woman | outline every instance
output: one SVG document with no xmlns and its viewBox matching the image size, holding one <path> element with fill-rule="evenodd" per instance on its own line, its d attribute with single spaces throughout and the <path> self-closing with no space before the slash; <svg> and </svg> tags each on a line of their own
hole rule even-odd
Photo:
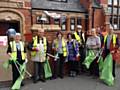
<svg viewBox="0 0 120 90">
<path fill-rule="evenodd" d="M 67 35 L 68 41 L 67 42 L 68 56 L 69 70 L 69 75 L 72 77 L 76 76 L 76 72 L 78 65 L 78 60 L 77 60 L 79 56 L 79 46 L 77 42 L 75 42 L 77 41 L 73 39 L 73 34 L 72 33 L 68 33 Z"/>
<path fill-rule="evenodd" d="M 85 59 L 84 64 L 86 65 L 87 69 L 91 70 L 90 71 L 90 74 L 95 74 L 93 75 L 97 76 L 99 75 L 99 71 L 98 66 L 96 62 L 98 62 L 95 60 L 97 60 L 96 56 L 98 52 L 100 47 L 101 47 L 101 45 L 100 36 L 99 38 L 96 34 L 96 30 L 93 28 L 91 31 L 91 35 L 89 35 L 89 38 L 88 36 L 86 44 L 87 48 L 87 55 Z"/>
<path fill-rule="evenodd" d="M 7 53 L 9 56 L 11 61 L 10 61 L 12 65 L 12 73 L 13 77 L 12 75 L 13 79 L 13 82 L 12 80 L 13 85 L 14 85 L 16 81 L 21 75 L 20 70 L 20 66 L 22 66 L 24 62 L 27 62 L 24 60 L 28 60 L 26 58 L 26 49 L 23 41 L 21 41 L 21 34 L 20 33 L 16 33 L 15 38 L 15 40 L 11 41 L 8 46 Z M 21 85 L 23 85 L 22 83 Z"/>
<path fill-rule="evenodd" d="M 52 49 L 54 50 L 55 54 L 58 54 L 59 59 L 55 60 L 54 63 L 54 78 L 57 78 L 59 76 L 61 78 L 65 77 L 64 76 L 64 65 L 65 59 L 67 55 L 67 45 L 66 41 L 63 37 L 63 34 L 61 32 L 57 32 L 56 37 L 56 38 L 53 42 Z"/>
</svg>

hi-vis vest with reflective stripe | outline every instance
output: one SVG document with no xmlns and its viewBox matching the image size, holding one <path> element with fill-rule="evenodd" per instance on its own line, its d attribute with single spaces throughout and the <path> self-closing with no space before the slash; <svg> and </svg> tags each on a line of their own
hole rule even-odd
<svg viewBox="0 0 120 90">
<path fill-rule="evenodd" d="M 36 48 L 38 43 L 38 37 L 36 36 L 34 37 L 33 38 L 33 48 Z M 45 37 L 43 37 L 44 49 L 45 54 L 47 50 L 47 41 Z M 31 54 L 32 56 L 36 56 L 36 51 L 32 51 Z"/>
<path fill-rule="evenodd" d="M 75 38 L 77 41 L 77 42 L 81 43 L 81 39 L 79 35 L 78 36 L 77 32 L 74 32 Z"/>
<path fill-rule="evenodd" d="M 66 57 L 67 55 L 67 50 L 65 41 L 62 37 L 62 44 L 63 56 Z M 55 48 L 58 48 L 58 40 L 56 38 L 55 43 Z"/>
<path fill-rule="evenodd" d="M 117 35 L 115 34 L 112 35 L 113 46 L 115 47 L 116 43 L 116 41 Z M 106 43 L 107 37 L 109 35 L 105 35 L 104 38 L 104 45 Z"/>
<path fill-rule="evenodd" d="M 17 42 L 13 41 L 9 43 L 11 44 L 10 45 L 12 52 L 12 54 L 11 52 L 12 57 L 17 59 L 17 52 L 16 43 Z M 22 60 L 25 60 L 26 57 L 26 53 L 24 53 L 24 44 L 21 40 L 20 42 L 21 52 Z"/>
</svg>

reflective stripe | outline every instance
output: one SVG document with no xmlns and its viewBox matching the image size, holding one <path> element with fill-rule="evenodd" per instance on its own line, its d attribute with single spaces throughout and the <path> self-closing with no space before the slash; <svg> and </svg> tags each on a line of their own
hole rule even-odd
<svg viewBox="0 0 120 90">
<path fill-rule="evenodd" d="M 67 47 L 64 39 L 62 37 L 62 44 L 63 56 L 67 57 L 65 56 L 67 56 L 67 48 L 65 47 Z M 56 38 L 55 43 L 55 48 L 58 48 L 58 40 Z"/>
<path fill-rule="evenodd" d="M 36 36 L 34 37 L 33 38 L 33 47 L 37 47 L 37 38 L 39 37 Z"/>
<path fill-rule="evenodd" d="M 79 35 L 78 36 L 77 32 L 74 33 L 76 40 L 80 43 L 81 43 L 81 39 Z"/>
<path fill-rule="evenodd" d="M 107 35 L 105 35 L 104 38 L 104 45 L 107 39 Z"/>
<path fill-rule="evenodd" d="M 46 57 L 47 45 L 47 41 L 45 37 L 43 39 L 44 45 L 44 49 L 45 55 Z"/>
<path fill-rule="evenodd" d="M 17 53 L 16 42 L 14 41 L 12 42 L 10 42 L 10 44 L 12 52 L 11 54 L 13 58 L 17 58 Z M 20 41 L 21 52 L 22 60 L 25 60 L 26 54 L 24 52 L 24 43 Z"/>
<path fill-rule="evenodd" d="M 36 48 L 38 43 L 37 40 L 38 40 L 37 36 L 35 37 L 33 37 L 33 48 Z M 47 41 L 45 37 L 43 37 L 44 49 L 45 54 L 47 50 Z M 37 51 L 36 53 L 36 51 L 32 51 L 31 54 L 32 56 L 36 56 Z"/>
<path fill-rule="evenodd" d="M 116 43 L 116 39 L 117 37 L 114 33 L 112 37 L 113 39 L 113 45 L 115 48 Z"/>
<path fill-rule="evenodd" d="M 37 36 L 33 37 L 33 48 L 36 48 L 37 46 Z M 36 55 L 36 51 L 31 51 L 31 56 L 35 56 Z"/>
<path fill-rule="evenodd" d="M 115 48 L 116 43 L 116 39 L 117 37 L 114 33 L 112 36 L 113 45 Z M 104 45 L 107 40 L 107 35 L 105 35 L 104 38 Z"/>
</svg>

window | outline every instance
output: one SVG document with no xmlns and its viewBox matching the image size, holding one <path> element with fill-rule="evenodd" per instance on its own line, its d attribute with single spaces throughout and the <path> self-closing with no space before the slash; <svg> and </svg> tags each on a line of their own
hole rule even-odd
<svg viewBox="0 0 120 90">
<path fill-rule="evenodd" d="M 77 25 L 81 25 L 81 17 L 77 17 Z"/>
<path fill-rule="evenodd" d="M 36 23 L 39 24 L 44 24 L 42 23 L 46 24 L 50 24 L 50 17 L 43 17 L 47 19 L 46 21 L 41 20 L 42 16 L 43 15 L 40 15 L 36 17 Z"/>
<path fill-rule="evenodd" d="M 61 19 L 61 29 L 65 31 L 66 30 L 67 20 L 66 16 L 62 16 Z"/>
<path fill-rule="evenodd" d="M 113 14 L 117 15 L 117 8 L 115 6 L 113 9 Z"/>
<path fill-rule="evenodd" d="M 112 5 L 112 0 L 108 0 L 108 4 L 111 5 Z"/>
<path fill-rule="evenodd" d="M 114 30 L 118 30 L 119 29 L 120 31 L 120 0 L 108 0 L 108 11 L 111 17 L 110 19 L 110 23 L 113 25 L 114 29 Z"/>
<path fill-rule="evenodd" d="M 51 1 L 62 2 L 67 2 L 67 0 L 48 0 Z"/>
<path fill-rule="evenodd" d="M 70 20 L 70 27 L 71 31 L 74 31 L 75 29 L 75 17 L 71 17 Z"/>
<path fill-rule="evenodd" d="M 108 13 L 111 14 L 112 14 L 112 7 L 108 7 Z"/>
<path fill-rule="evenodd" d="M 113 0 L 113 4 L 116 5 L 118 4 L 118 0 Z"/>
</svg>

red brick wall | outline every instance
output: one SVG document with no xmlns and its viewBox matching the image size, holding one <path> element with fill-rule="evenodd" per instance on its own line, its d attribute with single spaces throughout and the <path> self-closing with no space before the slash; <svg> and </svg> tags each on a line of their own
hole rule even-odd
<svg viewBox="0 0 120 90">
<path fill-rule="evenodd" d="M 104 16 L 102 9 L 95 9 L 94 18 L 94 27 L 100 26 L 104 24 L 105 17 Z"/>
</svg>

